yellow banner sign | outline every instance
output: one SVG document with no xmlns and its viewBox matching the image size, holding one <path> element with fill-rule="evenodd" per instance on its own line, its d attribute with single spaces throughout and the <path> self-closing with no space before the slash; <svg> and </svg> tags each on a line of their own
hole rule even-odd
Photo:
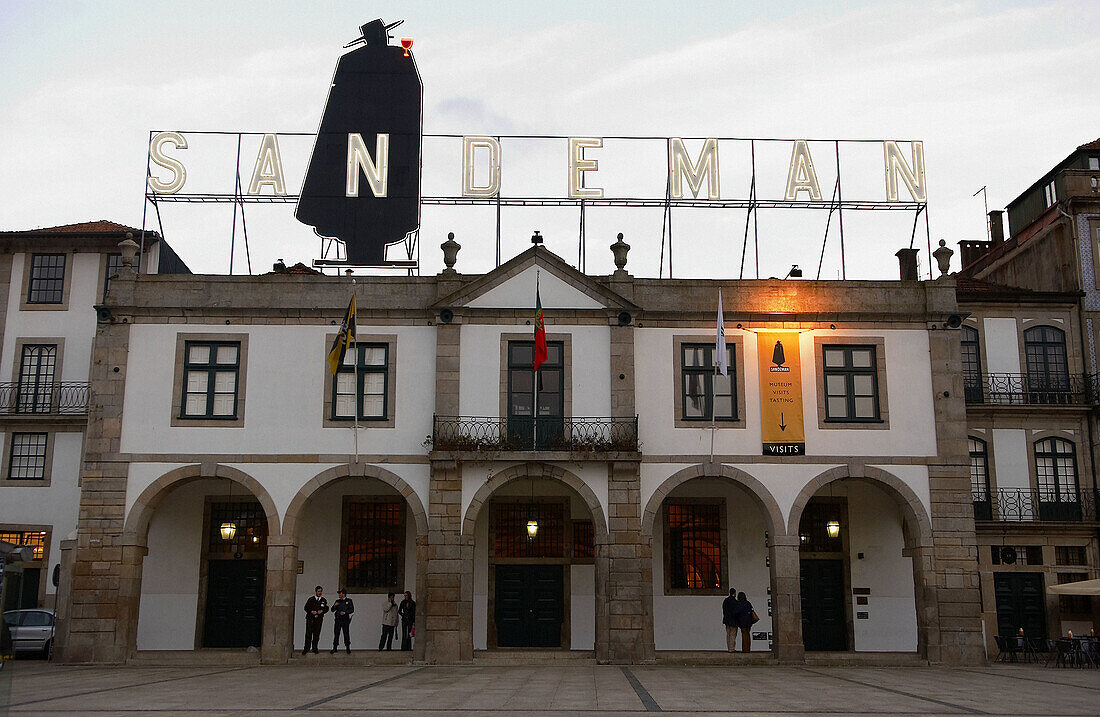
<svg viewBox="0 0 1100 717">
<path fill-rule="evenodd" d="M 802 379 L 799 349 L 799 337 L 797 332 L 771 332 L 758 334 L 758 358 L 759 362 L 763 455 L 805 455 L 805 433 L 803 415 Z"/>
</svg>

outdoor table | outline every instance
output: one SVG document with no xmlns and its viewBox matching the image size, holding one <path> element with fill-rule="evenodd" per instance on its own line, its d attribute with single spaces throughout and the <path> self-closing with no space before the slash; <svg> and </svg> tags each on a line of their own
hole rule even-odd
<svg viewBox="0 0 1100 717">
<path fill-rule="evenodd" d="M 1057 654 L 1055 665 L 1061 667 L 1070 666 L 1074 667 L 1097 666 L 1096 658 L 1098 647 L 1096 638 L 1085 638 L 1075 637 L 1073 638 L 1060 638 L 1055 643 Z"/>
</svg>

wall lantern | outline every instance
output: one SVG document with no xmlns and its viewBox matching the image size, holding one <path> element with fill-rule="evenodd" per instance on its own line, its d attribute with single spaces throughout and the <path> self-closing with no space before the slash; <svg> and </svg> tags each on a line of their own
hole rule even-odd
<svg viewBox="0 0 1100 717">
<path fill-rule="evenodd" d="M 230 541 L 236 536 L 237 527 L 235 523 L 231 521 L 225 521 L 220 526 L 220 533 L 223 540 Z"/>
<path fill-rule="evenodd" d="M 530 539 L 534 539 L 537 535 L 539 527 L 537 519 L 532 518 L 527 521 L 526 526 L 527 534 Z"/>
<path fill-rule="evenodd" d="M 839 536 L 840 532 L 840 525 L 838 521 L 834 520 L 831 520 L 826 523 L 826 531 L 830 539 L 835 539 Z"/>
</svg>

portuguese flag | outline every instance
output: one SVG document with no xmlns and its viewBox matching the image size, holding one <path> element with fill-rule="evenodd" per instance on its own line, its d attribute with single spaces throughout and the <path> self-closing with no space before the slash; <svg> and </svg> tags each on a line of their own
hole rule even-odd
<svg viewBox="0 0 1100 717">
<path fill-rule="evenodd" d="M 536 281 L 536 298 L 534 340 L 535 344 L 534 353 L 534 371 L 537 372 L 542 364 L 546 361 L 548 356 L 546 336 L 543 311 L 539 294 L 538 279 Z"/>
</svg>

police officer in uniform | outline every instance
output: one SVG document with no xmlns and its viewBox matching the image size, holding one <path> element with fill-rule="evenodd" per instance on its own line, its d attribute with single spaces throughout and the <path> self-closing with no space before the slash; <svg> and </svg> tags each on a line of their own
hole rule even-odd
<svg viewBox="0 0 1100 717">
<path fill-rule="evenodd" d="M 319 585 L 315 589 L 315 595 L 310 597 L 307 601 L 304 608 L 306 615 L 306 627 L 305 640 L 302 652 L 304 656 L 310 649 L 316 655 L 318 651 L 317 646 L 324 616 L 329 610 L 327 599 L 322 597 L 323 587 Z"/>
<path fill-rule="evenodd" d="M 343 631 L 346 653 L 351 654 L 350 646 L 349 626 L 354 607 L 353 601 L 346 596 L 346 590 L 341 587 L 338 591 L 338 600 L 333 603 L 331 610 L 334 616 L 334 628 L 333 647 L 329 654 L 336 654 L 338 647 L 340 635 Z"/>
</svg>

